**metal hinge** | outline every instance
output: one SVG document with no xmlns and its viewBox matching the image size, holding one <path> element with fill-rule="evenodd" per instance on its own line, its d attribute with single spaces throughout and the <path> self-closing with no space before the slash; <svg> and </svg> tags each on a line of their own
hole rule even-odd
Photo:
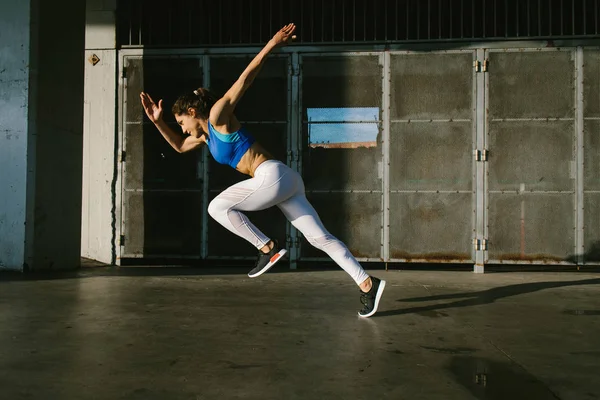
<svg viewBox="0 0 600 400">
<path fill-rule="evenodd" d="M 482 61 L 477 60 L 473 62 L 473 67 L 474 65 L 475 72 L 486 72 L 488 71 L 489 61 L 490 60 L 486 59 Z"/>
<path fill-rule="evenodd" d="M 120 235 L 119 240 L 119 244 L 120 246 L 124 246 L 125 242 L 125 235 Z"/>
<path fill-rule="evenodd" d="M 119 155 L 119 162 L 125 162 L 126 158 L 126 153 L 125 151 L 121 151 Z"/>
<path fill-rule="evenodd" d="M 124 67 L 122 70 L 122 78 L 126 78 L 127 76 L 127 67 Z"/>
<path fill-rule="evenodd" d="M 486 239 L 474 239 L 473 243 L 476 251 L 487 251 L 488 249 L 488 240 Z"/>
<path fill-rule="evenodd" d="M 488 150 L 484 149 L 482 150 L 475 150 L 474 153 L 475 157 L 475 161 L 488 161 Z"/>
</svg>

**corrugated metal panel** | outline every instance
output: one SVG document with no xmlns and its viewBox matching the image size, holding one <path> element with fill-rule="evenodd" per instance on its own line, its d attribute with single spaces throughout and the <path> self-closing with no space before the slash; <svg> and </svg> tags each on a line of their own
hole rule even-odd
<svg viewBox="0 0 600 400">
<path fill-rule="evenodd" d="M 125 0 L 118 3 L 118 41 L 120 46 L 189 46 L 263 44 L 284 24 L 292 21 L 298 25 L 298 43 L 420 41 L 466 39 L 546 38 L 593 36 L 599 33 L 598 0 L 310 0 L 302 1 L 280 0 L 179 0 L 168 2 L 141 0 Z"/>
</svg>

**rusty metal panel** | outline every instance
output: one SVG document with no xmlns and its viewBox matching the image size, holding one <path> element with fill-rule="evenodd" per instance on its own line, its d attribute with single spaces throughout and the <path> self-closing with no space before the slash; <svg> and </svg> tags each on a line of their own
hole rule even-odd
<svg viewBox="0 0 600 400">
<path fill-rule="evenodd" d="M 489 259 L 493 262 L 506 260 L 554 262 L 571 260 L 575 254 L 574 240 L 575 236 L 574 213 L 574 196 L 570 194 L 526 193 L 519 194 L 513 193 L 490 193 L 488 222 L 489 226 Z"/>
<path fill-rule="evenodd" d="M 255 257 L 258 250 L 245 240 L 235 235 L 219 224 L 213 219 L 209 217 L 208 224 L 208 256 L 227 257 Z M 276 206 L 266 210 L 254 212 L 244 212 L 254 225 L 269 237 L 278 240 L 282 246 L 286 246 L 286 219 L 280 210 Z M 219 193 L 211 193 L 210 200 L 212 200 Z"/>
<path fill-rule="evenodd" d="M 381 209 L 382 197 L 381 193 L 344 193 L 334 192 L 332 193 L 308 193 L 307 197 L 318 213 L 326 229 L 345 244 L 354 256 L 360 258 L 381 258 L 381 229 L 382 213 Z M 327 257 L 325 253 L 312 247 L 302 236 L 301 249 L 301 257 Z"/>
<path fill-rule="evenodd" d="M 124 57 L 124 80 L 125 88 L 123 110 L 124 115 L 122 152 L 120 156 L 123 177 L 122 214 L 122 230 L 124 241 L 120 257 L 199 257 L 202 231 L 202 166 L 199 153 L 180 154 L 174 151 L 157 130 L 147 119 L 140 104 L 139 93 L 146 90 L 156 101 L 163 99 L 165 120 L 177 133 L 179 129 L 169 107 L 184 91 L 193 91 L 203 79 L 201 60 L 197 56 L 181 57 Z M 180 218 L 184 209 L 186 217 Z"/>
<path fill-rule="evenodd" d="M 489 97 L 491 101 L 489 108 L 489 118 L 494 119 L 519 118 L 573 118 L 574 102 L 574 53 L 570 51 L 543 51 L 539 52 L 526 51 L 522 52 L 489 52 Z"/>
<path fill-rule="evenodd" d="M 587 120 L 584 124 L 584 190 L 600 190 L 600 120 Z"/>
<path fill-rule="evenodd" d="M 381 160 L 381 147 L 344 149 L 319 147 L 315 148 L 309 148 L 304 151 L 303 176 L 307 190 L 367 190 L 382 191 L 382 186 L 378 168 Z"/>
<path fill-rule="evenodd" d="M 489 250 L 488 257 L 490 261 L 551 262 L 572 261 L 576 251 L 575 237 L 576 221 L 576 168 L 575 77 L 574 51 L 570 50 L 489 52 L 489 92 L 487 136 L 487 146 L 489 151 L 488 186 L 488 216 Z"/>
<path fill-rule="evenodd" d="M 470 120 L 472 116 L 472 93 L 473 83 L 472 74 L 473 52 L 463 53 L 425 54 L 392 54 L 391 59 L 391 72 L 392 76 L 391 93 L 391 119 L 411 120 L 462 119 Z"/>
<path fill-rule="evenodd" d="M 473 139 L 471 122 L 456 122 L 452 123 L 391 123 L 390 152 L 390 190 L 472 190 Z"/>
<path fill-rule="evenodd" d="M 575 134 L 573 121 L 512 121 L 510 122 L 490 122 L 488 126 L 489 140 L 488 144 L 490 152 L 489 161 L 489 190 L 532 191 L 573 191 L 575 182 L 574 147 Z"/>
<path fill-rule="evenodd" d="M 127 219 L 124 225 L 124 255 L 130 257 L 199 257 L 201 240 L 201 222 L 202 192 L 166 192 L 162 191 L 152 192 L 134 192 L 130 191 L 124 193 L 123 198 L 124 206 L 127 210 Z"/>
<path fill-rule="evenodd" d="M 596 118 L 600 118 L 600 50 L 594 49 L 584 49 L 584 78 L 583 82 L 584 88 L 584 117 L 588 118 L 592 117 Z"/>
<path fill-rule="evenodd" d="M 381 107 L 382 97 L 382 67 L 379 62 L 379 56 L 322 56 L 308 57 L 304 56 L 302 60 L 302 76 L 303 82 L 302 89 L 303 117 L 306 122 L 306 108 L 359 107 Z"/>
<path fill-rule="evenodd" d="M 404 53 L 391 55 L 391 95 L 390 154 L 389 255 L 392 260 L 457 262 L 464 261 L 470 262 L 473 258 L 474 218 L 474 201 L 473 170 L 474 130 L 473 112 L 474 92 L 473 66 L 474 52 L 467 51 L 424 54 Z"/>
<path fill-rule="evenodd" d="M 584 198 L 584 262 L 600 262 L 600 193 L 596 192 L 597 193 L 585 193 Z"/>
<path fill-rule="evenodd" d="M 237 104 L 235 112 L 238 119 L 243 122 L 254 121 L 287 121 L 288 103 L 287 99 L 288 89 L 288 57 L 270 57 L 261 69 L 260 73 L 254 81 L 251 88 L 246 91 L 242 100 Z M 215 92 L 218 96 L 222 96 L 234 83 L 252 60 L 254 56 L 240 56 L 218 57 L 210 57 L 210 89 Z"/>
<path fill-rule="evenodd" d="M 472 193 L 390 193 L 390 258 L 395 259 L 413 259 L 433 261 L 445 260 L 450 261 L 472 261 L 473 223 Z"/>
</svg>

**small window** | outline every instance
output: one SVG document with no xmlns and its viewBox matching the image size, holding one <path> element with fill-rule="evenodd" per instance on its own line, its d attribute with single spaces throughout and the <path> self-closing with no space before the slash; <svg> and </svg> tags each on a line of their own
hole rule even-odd
<svg viewBox="0 0 600 400">
<path fill-rule="evenodd" d="M 378 107 L 357 107 L 353 108 L 311 108 L 307 109 L 308 119 L 308 132 L 309 146 L 313 148 L 371 148 L 377 146 L 377 137 L 379 133 L 379 119 L 380 111 Z"/>
</svg>

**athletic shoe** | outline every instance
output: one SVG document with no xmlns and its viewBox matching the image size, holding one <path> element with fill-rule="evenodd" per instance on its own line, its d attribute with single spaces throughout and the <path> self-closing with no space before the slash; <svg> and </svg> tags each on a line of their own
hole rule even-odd
<svg viewBox="0 0 600 400">
<path fill-rule="evenodd" d="M 387 282 L 371 276 L 372 284 L 372 288 L 367 293 L 360 291 L 361 295 L 360 300 L 364 307 L 358 314 L 360 317 L 367 318 L 375 314 L 378 308 L 379 303 L 383 293 L 386 283 Z"/>
<path fill-rule="evenodd" d="M 248 274 L 249 278 L 254 278 L 259 276 L 266 272 L 278 262 L 287 253 L 287 249 L 281 249 L 278 245 L 278 241 L 273 241 L 274 245 L 270 252 L 266 254 L 261 251 L 259 253 L 257 261 L 255 266 Z"/>
</svg>

